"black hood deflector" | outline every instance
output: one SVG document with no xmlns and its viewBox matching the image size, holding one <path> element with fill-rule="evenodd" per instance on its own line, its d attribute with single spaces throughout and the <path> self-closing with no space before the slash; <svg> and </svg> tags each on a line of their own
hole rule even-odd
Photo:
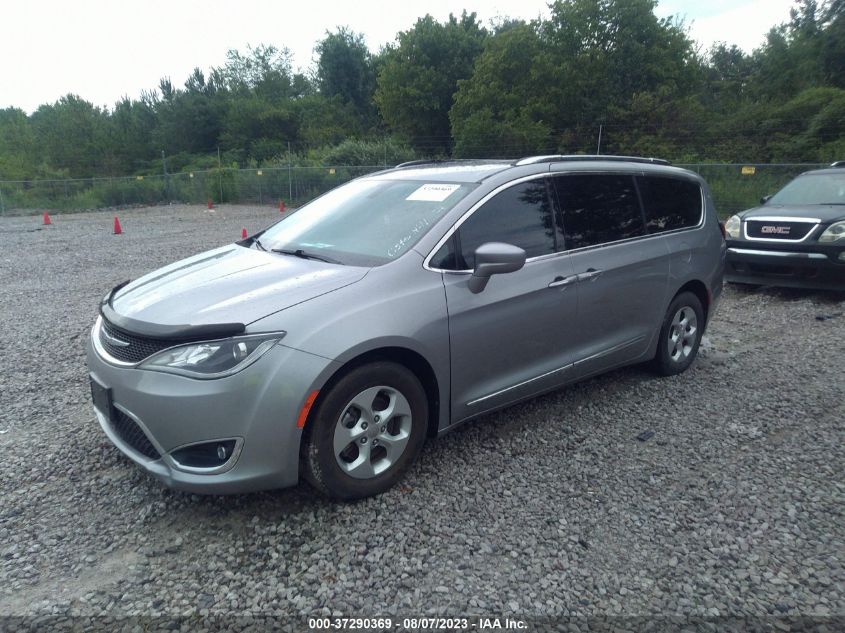
<svg viewBox="0 0 845 633">
<path fill-rule="evenodd" d="M 118 329 L 137 336 L 156 339 L 185 341 L 221 339 L 242 334 L 247 327 L 242 323 L 228 323 L 193 325 L 188 324 L 170 325 L 152 323 L 135 319 L 118 314 L 111 305 L 113 296 L 122 288 L 128 284 L 130 280 L 126 280 L 113 288 L 100 303 L 100 312 L 103 318 Z"/>
</svg>

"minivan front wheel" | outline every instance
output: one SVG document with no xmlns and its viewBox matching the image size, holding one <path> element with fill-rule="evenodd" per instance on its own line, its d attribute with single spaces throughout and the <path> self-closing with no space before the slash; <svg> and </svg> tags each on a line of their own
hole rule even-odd
<svg viewBox="0 0 845 633">
<path fill-rule="evenodd" d="M 353 369 L 331 387 L 310 420 L 304 441 L 304 475 L 313 486 L 330 497 L 348 500 L 379 494 L 394 485 L 417 456 L 424 441 L 427 425 L 428 409 L 425 391 L 416 376 L 403 366 L 383 360 Z"/>
<path fill-rule="evenodd" d="M 654 361 L 654 367 L 660 373 L 666 376 L 678 374 L 686 370 L 694 360 L 700 344 L 704 321 L 703 309 L 700 301 L 696 295 L 690 292 L 683 292 L 676 296 L 667 310 L 661 329 L 657 352 Z"/>
</svg>

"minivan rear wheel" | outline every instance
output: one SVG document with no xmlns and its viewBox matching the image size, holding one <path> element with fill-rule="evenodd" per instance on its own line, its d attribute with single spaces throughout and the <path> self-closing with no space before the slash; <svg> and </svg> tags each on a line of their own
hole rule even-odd
<svg viewBox="0 0 845 633">
<path fill-rule="evenodd" d="M 396 363 L 381 361 L 361 366 L 352 370 L 331 386 L 309 421 L 304 442 L 304 475 L 311 485 L 328 496 L 343 500 L 357 499 L 381 493 L 395 484 L 418 455 L 424 441 L 427 427 L 428 409 L 426 394 L 417 377 L 406 368 Z"/>
<path fill-rule="evenodd" d="M 659 373 L 666 376 L 679 374 L 687 369 L 691 365 L 697 354 L 704 325 L 704 318 L 703 309 L 700 301 L 696 295 L 690 292 L 683 292 L 676 296 L 668 308 L 661 328 L 657 351 L 653 363 L 655 370 Z"/>
</svg>

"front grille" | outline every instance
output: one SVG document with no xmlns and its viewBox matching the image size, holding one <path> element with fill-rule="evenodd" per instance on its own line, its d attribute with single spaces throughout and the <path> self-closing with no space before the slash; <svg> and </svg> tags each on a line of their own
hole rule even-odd
<svg viewBox="0 0 845 633">
<path fill-rule="evenodd" d="M 111 426 L 120 439 L 139 453 L 153 460 L 160 459 L 161 455 L 152 444 L 137 423 L 119 409 L 115 408 L 112 419 L 110 420 Z"/>
<path fill-rule="evenodd" d="M 160 351 L 176 344 L 174 341 L 142 337 L 124 332 L 116 328 L 103 318 L 100 339 L 101 344 L 112 357 L 118 360 L 129 363 L 137 363 Z M 104 334 L 127 343 L 127 346 L 122 346 L 112 343 Z"/>
<path fill-rule="evenodd" d="M 811 221 L 781 221 L 776 219 L 764 220 L 758 220 L 750 219 L 746 221 L 746 234 L 749 239 L 784 240 L 785 241 L 800 241 L 810 233 L 816 223 Z"/>
</svg>

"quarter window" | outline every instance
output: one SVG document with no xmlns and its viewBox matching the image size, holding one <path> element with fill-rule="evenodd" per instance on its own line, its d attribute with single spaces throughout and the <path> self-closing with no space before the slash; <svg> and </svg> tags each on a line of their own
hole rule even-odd
<svg viewBox="0 0 845 633">
<path fill-rule="evenodd" d="M 637 177 L 637 181 L 643 201 L 647 229 L 649 233 L 654 233 L 692 227 L 698 225 L 701 219 L 702 201 L 700 186 L 693 181 L 666 177 L 647 176 Z"/>
<path fill-rule="evenodd" d="M 430 260 L 431 267 L 444 270 L 459 270 L 463 267 L 459 266 L 458 256 L 456 251 L 457 235 L 452 235 Z"/>
<path fill-rule="evenodd" d="M 562 235 L 558 233 L 546 180 L 542 178 L 517 184 L 497 194 L 477 210 L 461 225 L 456 234 L 454 254 L 450 253 L 452 239 L 432 258 L 432 265 L 442 264 L 445 269 L 473 269 L 475 264 L 475 250 L 486 242 L 504 242 L 524 249 L 528 258 L 554 253 L 558 245 L 562 247 Z"/>
<path fill-rule="evenodd" d="M 561 176 L 554 179 L 563 217 L 562 221 L 568 249 L 574 249 L 636 237 L 646 234 L 633 177 L 624 175 L 604 175 L 585 174 Z"/>
</svg>

